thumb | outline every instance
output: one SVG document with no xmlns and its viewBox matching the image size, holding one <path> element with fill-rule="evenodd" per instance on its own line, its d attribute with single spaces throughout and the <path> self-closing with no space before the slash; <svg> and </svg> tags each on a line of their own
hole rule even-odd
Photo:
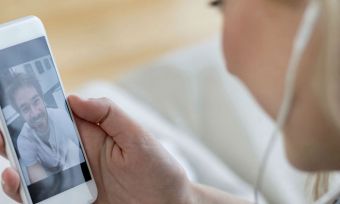
<svg viewBox="0 0 340 204">
<path fill-rule="evenodd" d="M 109 136 L 113 136 L 115 141 L 119 144 L 122 145 L 128 141 L 134 140 L 136 143 L 136 139 L 141 139 L 140 136 L 144 135 L 142 129 L 126 115 L 110 100 L 106 98 L 94 99 L 82 99 L 79 97 L 71 94 L 68 98 L 71 108 L 74 114 L 81 119 L 97 125 L 101 127 Z"/>
<path fill-rule="evenodd" d="M 2 184 L 4 192 L 11 198 L 18 202 L 22 202 L 21 198 L 19 194 L 20 180 L 18 173 L 13 169 L 12 168 L 8 168 L 4 170 L 2 174 Z"/>
</svg>

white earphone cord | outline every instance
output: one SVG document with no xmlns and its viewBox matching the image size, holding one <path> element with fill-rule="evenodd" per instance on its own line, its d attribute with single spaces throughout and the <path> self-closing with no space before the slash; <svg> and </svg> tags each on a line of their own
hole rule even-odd
<svg viewBox="0 0 340 204">
<path fill-rule="evenodd" d="M 284 125 L 287 119 L 289 112 L 291 108 L 294 96 L 296 79 L 300 61 L 303 55 L 305 49 L 312 35 L 315 24 L 318 17 L 320 8 L 317 0 L 311 0 L 306 10 L 301 23 L 300 27 L 294 40 L 292 51 L 291 58 L 289 62 L 284 87 L 283 100 L 279 110 L 278 116 L 276 120 L 276 124 L 267 146 L 262 160 L 260 166 L 254 189 L 255 204 L 259 204 L 259 192 L 261 192 L 263 181 L 263 179 L 270 155 L 271 151 L 272 151 L 276 141 L 277 137 Z"/>
</svg>

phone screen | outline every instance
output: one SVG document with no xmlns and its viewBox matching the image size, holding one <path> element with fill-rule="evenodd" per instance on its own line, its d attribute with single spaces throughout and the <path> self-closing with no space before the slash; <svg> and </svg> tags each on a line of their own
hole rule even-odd
<svg viewBox="0 0 340 204">
<path fill-rule="evenodd" d="M 32 199 L 33 203 L 37 203 L 81 184 L 92 179 L 83 154 L 77 134 L 76 128 L 72 120 L 53 60 L 45 37 L 40 37 L 5 49 L 0 50 L 0 103 L 9 133 L 19 161 L 23 178 Z"/>
</svg>

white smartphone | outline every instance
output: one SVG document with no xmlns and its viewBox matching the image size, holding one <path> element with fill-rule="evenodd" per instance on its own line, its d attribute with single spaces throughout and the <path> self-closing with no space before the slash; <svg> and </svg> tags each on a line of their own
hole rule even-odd
<svg viewBox="0 0 340 204">
<path fill-rule="evenodd" d="M 44 27 L 39 18 L 33 16 L 29 16 L 0 25 L 0 119 L 6 145 L 6 151 L 12 166 L 16 167 L 21 177 L 21 186 L 20 193 L 24 203 L 31 204 L 35 203 L 50 204 L 70 203 L 74 204 L 93 203 L 97 197 L 97 189 L 73 116 L 65 96 L 58 72 L 50 48 Z"/>
</svg>

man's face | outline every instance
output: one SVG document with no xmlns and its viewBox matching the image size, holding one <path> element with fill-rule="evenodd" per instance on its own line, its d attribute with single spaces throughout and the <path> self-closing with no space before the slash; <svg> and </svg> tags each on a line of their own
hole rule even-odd
<svg viewBox="0 0 340 204">
<path fill-rule="evenodd" d="M 36 133 L 40 135 L 47 134 L 49 130 L 48 123 L 48 118 L 46 108 L 43 100 L 41 96 L 34 87 L 30 86 L 26 87 L 23 87 L 18 89 L 16 92 L 14 96 L 14 100 L 16 104 L 21 115 L 24 119 L 29 125 L 32 128 L 36 131 Z"/>
</svg>

